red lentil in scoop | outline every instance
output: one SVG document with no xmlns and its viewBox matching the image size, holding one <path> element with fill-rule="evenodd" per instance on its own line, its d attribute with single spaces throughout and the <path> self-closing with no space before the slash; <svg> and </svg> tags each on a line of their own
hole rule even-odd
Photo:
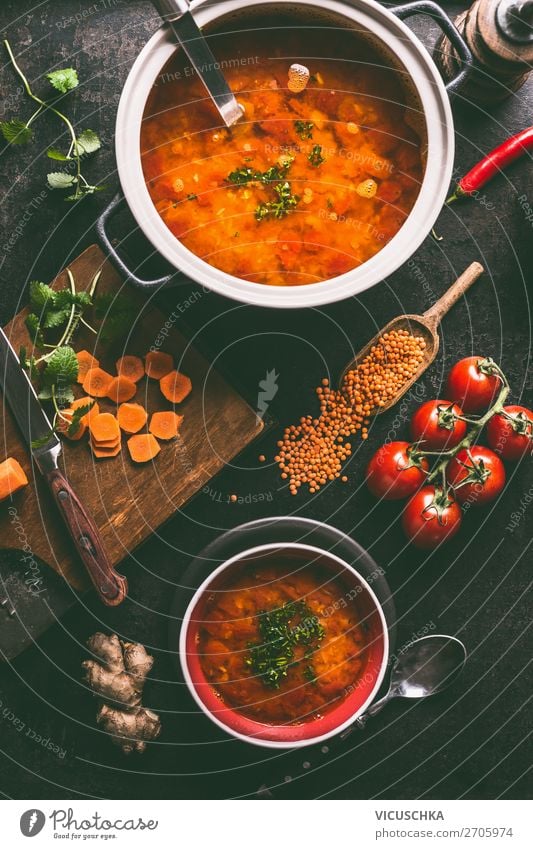
<svg viewBox="0 0 533 849">
<path fill-rule="evenodd" d="M 412 335 L 406 330 L 395 330 L 382 336 L 359 365 L 347 373 L 340 390 L 332 389 L 325 378 L 316 390 L 320 407 L 318 418 L 308 415 L 301 418 L 299 424 L 286 427 L 283 437 L 278 443 L 279 452 L 275 459 L 279 466 L 282 479 L 288 480 L 290 492 L 295 496 L 302 484 L 307 484 L 310 493 L 315 493 L 328 482 L 340 477 L 343 464 L 352 453 L 352 445 L 347 439 L 359 432 L 364 440 L 368 435 L 369 416 L 378 408 L 385 405 L 417 371 L 424 356 L 425 342 L 422 337 Z"/>
</svg>

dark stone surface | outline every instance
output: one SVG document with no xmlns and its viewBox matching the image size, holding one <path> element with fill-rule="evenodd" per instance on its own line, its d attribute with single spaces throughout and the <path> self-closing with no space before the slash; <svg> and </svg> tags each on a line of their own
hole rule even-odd
<svg viewBox="0 0 533 849">
<path fill-rule="evenodd" d="M 347 745 L 343 755 L 290 788 L 294 796 L 352 798 L 514 798 L 526 796 L 527 665 L 532 651 L 525 638 L 529 615 L 526 604 L 531 481 L 526 463 L 509 469 L 509 485 L 492 510 L 468 513 L 459 537 L 429 558 L 405 546 L 394 505 L 376 507 L 362 485 L 364 463 L 389 432 L 405 433 L 405 423 L 388 414 L 373 424 L 369 441 L 358 444 L 348 470 L 349 484 L 330 486 L 318 495 L 291 499 L 270 462 L 258 468 L 258 453 L 272 457 L 277 428 L 216 480 L 125 564 L 132 595 L 119 610 L 103 610 L 91 597 L 75 608 L 17 661 L 0 668 L 0 790 L 5 796 L 17 798 L 157 798 L 228 797 L 251 793 L 276 764 L 284 771 L 288 760 L 217 737 L 175 680 L 174 664 L 166 645 L 171 592 L 193 555 L 225 529 L 255 518 L 292 513 L 327 521 L 355 537 L 387 571 L 397 607 L 400 645 L 417 633 L 433 630 L 459 635 L 466 643 L 471 656 L 460 686 L 422 705 L 396 702 Z M 253 399 L 267 368 L 279 372 L 279 391 L 269 410 L 281 423 L 289 423 L 314 407 L 313 388 L 326 373 L 336 376 L 346 359 L 395 313 L 423 311 L 472 259 L 481 259 L 489 273 L 442 324 L 442 353 L 421 384 L 428 397 L 438 395 L 445 373 L 455 359 L 473 352 L 494 356 L 510 377 L 515 401 L 531 402 L 529 277 L 531 270 L 533 231 L 517 199 L 524 193 L 533 204 L 530 164 L 521 161 L 487 190 L 491 209 L 477 201 L 443 211 L 438 226 L 444 241 L 426 240 L 409 266 L 358 298 L 331 307 L 303 312 L 273 313 L 245 307 L 206 294 L 184 312 L 183 320 Z M 35 5 L 25 0 L 4 0 L 0 14 L 2 38 L 9 38 L 32 82 L 54 66 L 76 65 L 83 83 L 69 98 L 68 107 L 75 120 L 100 132 L 107 146 L 88 166 L 89 173 L 105 174 L 112 187 L 116 180 L 112 143 L 115 114 L 122 84 L 137 52 L 157 25 L 149 3 L 100 0 L 93 4 L 62 0 Z M 92 225 L 105 197 L 74 208 L 49 193 L 41 197 L 49 164 L 43 151 L 56 140 L 56 123 L 45 118 L 30 149 L 3 151 L 0 173 L 2 195 L 1 320 L 5 323 L 24 301 L 27 280 L 49 278 L 94 239 Z M 163 715 L 164 734 L 142 759 L 125 761 L 94 726 L 95 702 L 79 681 L 85 641 L 96 629 L 112 629 L 127 638 L 143 641 L 158 658 L 145 700 Z M 461 173 L 511 132 L 531 122 L 532 90 L 530 85 L 491 112 L 457 104 L 457 167 Z M 2 117 L 30 114 L 30 107 L 4 60 L 0 76 Z M 187 289 L 165 295 L 160 301 L 171 308 L 187 298 Z M 227 493 L 249 496 L 250 503 L 228 504 Z M 428 45 L 434 30 L 426 25 L 420 28 Z"/>
</svg>

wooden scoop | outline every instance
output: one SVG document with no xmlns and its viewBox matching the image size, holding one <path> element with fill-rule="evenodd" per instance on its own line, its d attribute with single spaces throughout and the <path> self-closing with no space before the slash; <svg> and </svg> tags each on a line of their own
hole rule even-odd
<svg viewBox="0 0 533 849">
<path fill-rule="evenodd" d="M 473 262 L 432 307 L 422 315 L 413 315 L 407 314 L 399 316 L 390 321 L 382 330 L 378 332 L 345 368 L 340 377 L 341 387 L 347 373 L 358 365 L 369 354 L 371 347 L 375 345 L 383 334 L 396 330 L 406 330 L 413 335 L 421 336 L 425 341 L 424 359 L 414 376 L 405 383 L 397 394 L 383 406 L 373 410 L 370 415 L 384 412 L 394 405 L 420 377 L 433 361 L 439 349 L 440 339 L 438 328 L 443 317 L 457 301 L 484 272 L 483 266 L 478 262 Z"/>
</svg>

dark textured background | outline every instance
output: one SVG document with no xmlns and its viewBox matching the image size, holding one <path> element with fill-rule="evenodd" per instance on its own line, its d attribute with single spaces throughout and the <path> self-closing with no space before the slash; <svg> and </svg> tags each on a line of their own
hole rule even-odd
<svg viewBox="0 0 533 849">
<path fill-rule="evenodd" d="M 513 532 L 507 527 L 532 486 L 526 464 L 510 469 L 508 488 L 489 512 L 470 512 L 457 539 L 429 558 L 405 546 L 394 505 L 376 507 L 361 484 L 365 462 L 394 425 L 393 414 L 374 422 L 369 441 L 359 444 L 350 464 L 348 485 L 335 484 L 317 495 L 291 499 L 272 465 L 256 466 L 259 452 L 272 456 L 277 429 L 212 483 L 211 493 L 203 493 L 125 564 L 132 596 L 118 611 L 104 610 L 91 599 L 74 609 L 16 662 L 0 668 L 0 791 L 9 798 L 113 797 L 118 798 L 228 797 L 251 793 L 268 773 L 267 754 L 215 736 L 207 720 L 194 715 L 190 698 L 176 682 L 173 661 L 167 650 L 168 613 L 172 591 L 192 556 L 223 530 L 253 518 L 292 512 L 329 522 L 354 536 L 386 570 L 398 608 L 400 644 L 421 630 L 458 634 L 467 644 L 471 657 L 460 687 L 422 705 L 396 702 L 348 746 L 341 758 L 291 787 L 299 797 L 375 798 L 514 798 L 526 796 L 527 672 L 532 646 L 526 642 L 530 514 L 526 508 Z M 358 298 L 316 311 L 277 313 L 243 307 L 206 294 L 184 311 L 183 320 L 255 402 L 258 384 L 268 368 L 279 372 L 279 391 L 269 411 L 282 423 L 289 423 L 313 408 L 313 388 L 325 373 L 336 375 L 349 355 L 396 313 L 425 310 L 471 260 L 480 259 L 489 272 L 443 322 L 441 355 L 422 383 L 427 397 L 438 395 L 443 376 L 456 358 L 475 352 L 497 358 L 511 379 L 514 401 L 531 402 L 529 280 L 531 270 L 533 231 L 516 198 L 525 193 L 533 204 L 531 163 L 521 162 L 487 190 L 493 209 L 474 201 L 444 211 L 437 225 L 445 241 L 427 239 L 414 258 L 416 262 Z M 123 82 L 139 49 L 158 25 L 148 2 L 54 0 L 34 6 L 26 0 L 4 0 L 0 9 L 1 38 L 8 37 L 31 81 L 55 66 L 74 65 L 80 73 L 81 87 L 69 96 L 68 109 L 83 126 L 92 126 L 106 140 L 105 148 L 91 162 L 87 170 L 116 184 L 113 138 L 115 113 Z M 41 206 L 34 200 L 45 187 L 46 147 L 56 139 L 56 123 L 44 118 L 31 148 L 3 151 L 1 169 L 1 243 L 20 230 L 14 244 L 0 253 L 0 318 L 4 324 L 25 301 L 25 283 L 32 278 L 48 279 L 93 240 L 92 221 L 107 199 L 102 195 L 74 209 L 49 192 Z M 145 700 L 163 715 L 164 733 L 143 759 L 125 760 L 94 727 L 95 704 L 79 681 L 85 639 L 101 627 L 145 643 L 158 658 Z M 462 171 L 509 134 L 531 123 L 532 89 L 530 85 L 488 113 L 461 102 L 456 108 L 457 165 Z M 31 114 L 2 52 L 0 111 L 3 117 Z M 165 295 L 160 302 L 172 309 L 199 287 L 191 286 Z M 228 504 L 227 494 L 249 495 L 250 504 Z M 431 24 L 418 27 L 429 46 L 435 35 Z M 46 749 L 47 740 L 65 752 L 64 758 Z"/>
</svg>

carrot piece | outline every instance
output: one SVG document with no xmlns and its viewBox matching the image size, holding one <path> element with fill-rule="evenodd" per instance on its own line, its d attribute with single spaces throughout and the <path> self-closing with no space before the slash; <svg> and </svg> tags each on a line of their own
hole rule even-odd
<svg viewBox="0 0 533 849">
<path fill-rule="evenodd" d="M 88 406 L 92 403 L 90 410 L 82 417 L 80 421 L 88 425 L 92 416 L 93 418 L 100 413 L 99 405 L 92 397 L 87 396 L 76 400 L 71 405 L 72 410 L 76 410 L 80 407 Z"/>
<path fill-rule="evenodd" d="M 160 445 L 151 433 L 141 434 L 133 436 L 128 439 L 127 443 L 131 458 L 135 463 L 145 463 L 155 458 L 160 450 Z"/>
<path fill-rule="evenodd" d="M 118 404 L 120 403 L 129 401 L 136 394 L 137 388 L 136 384 L 127 377 L 120 375 L 113 379 L 106 393 L 107 397 Z"/>
<path fill-rule="evenodd" d="M 81 384 L 84 382 L 87 372 L 91 369 L 99 367 L 99 361 L 86 350 L 83 350 L 75 354 L 78 362 L 78 371 L 77 382 Z"/>
<path fill-rule="evenodd" d="M 10 457 L 0 464 L 0 501 L 2 501 L 28 484 L 28 480 L 26 475 L 19 463 L 15 458 Z"/>
<path fill-rule="evenodd" d="M 90 441 L 95 447 L 100 448 L 115 448 L 121 441 L 121 436 L 106 440 L 97 440 L 90 434 Z"/>
<path fill-rule="evenodd" d="M 153 413 L 150 421 L 149 430 L 154 436 L 162 440 L 169 440 L 175 438 L 183 421 L 183 416 L 177 414 L 173 411 L 161 411 Z"/>
<path fill-rule="evenodd" d="M 166 399 L 172 403 L 180 403 L 188 396 L 192 389 L 192 384 L 190 378 L 183 374 L 177 371 L 173 371 L 160 379 L 160 388 L 163 395 Z"/>
<path fill-rule="evenodd" d="M 150 351 L 145 356 L 145 370 L 148 377 L 159 380 L 163 377 L 171 372 L 174 368 L 174 364 L 173 357 L 169 354 L 159 351 Z"/>
<path fill-rule="evenodd" d="M 113 440 L 120 436 L 120 430 L 117 419 L 110 413 L 101 413 L 90 420 L 89 427 L 91 436 L 96 443 Z"/>
<path fill-rule="evenodd" d="M 85 433 L 88 425 L 84 422 L 84 416 L 79 422 L 75 432 L 71 433 L 69 432 L 70 426 L 72 422 L 74 410 L 71 408 L 61 410 L 61 416 L 57 429 L 70 440 L 76 441 L 80 440 Z"/>
<path fill-rule="evenodd" d="M 132 434 L 137 433 L 146 424 L 147 418 L 147 413 L 145 409 L 142 405 L 135 403 L 124 403 L 119 406 L 117 413 L 118 422 L 121 429 L 126 432 Z"/>
<path fill-rule="evenodd" d="M 123 355 L 116 363 L 116 368 L 118 376 L 124 376 L 136 383 L 144 376 L 145 372 L 144 365 L 142 359 L 136 356 L 130 355 Z"/>
<path fill-rule="evenodd" d="M 82 385 L 85 392 L 91 396 L 100 398 L 105 397 L 114 378 L 109 373 L 98 367 L 88 370 Z"/>
<path fill-rule="evenodd" d="M 97 458 L 109 458 L 116 457 L 120 452 L 122 447 L 120 441 L 116 448 L 104 448 L 96 447 L 91 440 L 90 444 L 93 455 Z"/>
</svg>

